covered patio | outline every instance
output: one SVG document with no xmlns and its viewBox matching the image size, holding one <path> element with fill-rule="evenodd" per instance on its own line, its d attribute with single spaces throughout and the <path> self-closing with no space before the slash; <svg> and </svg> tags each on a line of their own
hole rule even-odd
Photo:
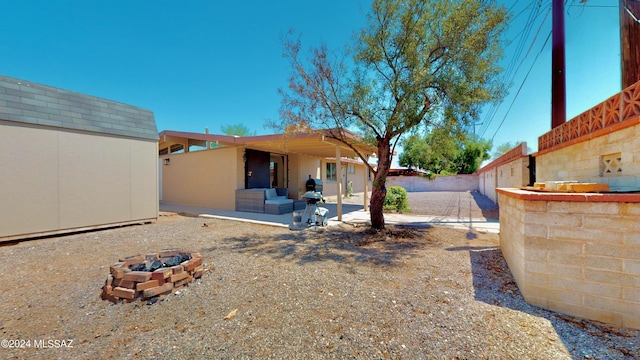
<svg viewBox="0 0 640 360">
<path fill-rule="evenodd" d="M 334 177 L 340 181 L 324 182 L 324 193 L 328 191 L 337 195 L 337 202 L 333 214 L 340 222 L 345 211 L 351 211 L 351 206 L 343 206 L 342 199 L 346 190 L 342 180 L 346 158 L 357 158 L 355 148 L 362 153 L 375 156 L 375 147 L 364 144 L 361 138 L 349 132 L 349 145 L 334 138 L 330 130 L 316 131 L 304 133 L 251 136 L 243 137 L 202 133 L 195 133 L 166 130 L 160 133 L 159 151 L 160 165 L 160 198 L 162 206 L 184 206 L 208 209 L 223 212 L 233 211 L 233 193 L 238 189 L 268 188 L 273 187 L 288 188 L 289 199 L 300 200 L 308 174 L 318 179 L 323 176 L 323 161 L 329 159 L 336 164 Z M 172 199 L 163 199 L 163 170 L 172 170 L 167 166 L 176 164 L 178 160 L 184 163 L 187 156 L 193 159 L 181 167 L 179 176 L 175 167 L 173 178 L 172 189 L 180 188 L 184 192 L 185 183 L 195 183 L 197 178 L 201 188 L 198 194 L 191 195 L 192 201 L 176 201 L 176 196 Z M 363 186 L 362 190 L 366 195 L 370 190 L 368 184 L 370 180 L 366 164 L 360 163 L 360 167 L 364 168 L 356 181 Z M 197 168 L 211 166 L 212 161 L 218 163 L 217 169 L 211 169 L 208 174 L 199 174 Z M 214 158 L 195 154 L 210 153 L 202 150 L 217 151 Z M 369 201 L 365 195 L 360 209 L 366 208 Z M 211 178 L 208 188 L 201 184 L 206 177 Z M 198 201 L 198 197 L 205 197 L 210 193 L 208 202 Z M 220 175 L 223 169 L 225 178 L 212 179 Z M 269 162 L 271 162 L 271 173 L 269 173 Z M 267 217 L 271 214 L 260 214 Z"/>
</svg>

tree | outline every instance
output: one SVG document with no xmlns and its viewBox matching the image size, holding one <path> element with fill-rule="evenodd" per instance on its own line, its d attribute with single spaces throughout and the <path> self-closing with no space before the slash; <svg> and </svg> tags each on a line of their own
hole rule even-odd
<svg viewBox="0 0 640 360">
<path fill-rule="evenodd" d="M 491 142 L 487 140 L 475 140 L 465 134 L 453 134 L 442 128 L 438 128 L 433 130 L 423 138 L 415 134 L 406 139 L 403 143 L 403 151 L 400 155 L 399 163 L 403 166 L 411 166 L 415 165 L 437 174 L 445 173 L 450 174 L 470 174 L 476 172 L 483 160 L 490 159 Z"/>
<path fill-rule="evenodd" d="M 386 192 L 385 184 L 395 147 L 404 134 L 420 124 L 436 124 L 443 121 L 446 108 L 460 120 L 477 118 L 479 106 L 502 96 L 503 89 L 498 80 L 499 69 L 497 62 L 502 53 L 498 43 L 506 24 L 506 9 L 502 6 L 497 6 L 495 0 L 373 0 L 366 26 L 355 35 L 353 43 L 342 52 L 330 52 L 325 44 L 312 49 L 308 59 L 301 56 L 301 39 L 290 33 L 284 43 L 284 56 L 290 60 L 292 71 L 288 89 L 279 89 L 282 99 L 280 129 L 308 128 L 323 129 L 328 136 L 346 143 L 367 163 L 367 154 L 362 154 L 349 135 L 353 131 L 362 135 L 362 142 L 377 146 L 377 168 L 367 165 L 374 175 L 370 209 L 372 229 L 385 229 L 383 207 Z"/>
<path fill-rule="evenodd" d="M 408 167 L 415 166 L 430 171 L 436 174 L 446 173 L 450 173 L 454 167 L 456 159 L 460 151 L 458 142 L 442 128 L 438 128 L 433 130 L 424 137 L 414 134 L 403 141 L 403 151 L 400 155 L 399 160 L 399 165 Z"/>
<path fill-rule="evenodd" d="M 492 146 L 490 140 L 474 140 L 468 137 L 462 145 L 461 151 L 456 159 L 456 174 L 473 174 L 478 170 L 482 162 L 490 158 L 490 151 Z"/>
<path fill-rule="evenodd" d="M 254 136 L 256 135 L 256 131 L 251 131 L 248 127 L 241 123 L 237 123 L 239 124 L 231 124 L 221 125 L 220 129 L 222 133 L 226 135 L 245 136 Z"/>
</svg>

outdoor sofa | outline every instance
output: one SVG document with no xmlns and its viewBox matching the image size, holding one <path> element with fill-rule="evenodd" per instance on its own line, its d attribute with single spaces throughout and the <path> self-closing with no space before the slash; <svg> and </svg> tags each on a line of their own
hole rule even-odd
<svg viewBox="0 0 640 360">
<path fill-rule="evenodd" d="M 259 188 L 257 189 L 237 189 L 235 207 L 236 211 L 251 212 L 273 214 L 283 214 L 293 212 L 294 208 L 294 200 L 288 198 L 288 188 Z"/>
</svg>

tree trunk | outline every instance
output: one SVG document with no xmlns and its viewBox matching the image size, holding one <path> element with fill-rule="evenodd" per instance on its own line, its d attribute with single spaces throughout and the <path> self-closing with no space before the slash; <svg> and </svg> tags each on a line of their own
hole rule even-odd
<svg viewBox="0 0 640 360">
<path fill-rule="evenodd" d="M 385 228 L 385 225 L 383 209 L 384 202 L 386 195 L 386 187 L 385 185 L 391 162 L 390 153 L 390 140 L 385 138 L 378 141 L 378 164 L 376 173 L 373 182 L 372 195 L 370 203 L 370 212 L 372 228 L 376 230 L 381 230 Z"/>
</svg>

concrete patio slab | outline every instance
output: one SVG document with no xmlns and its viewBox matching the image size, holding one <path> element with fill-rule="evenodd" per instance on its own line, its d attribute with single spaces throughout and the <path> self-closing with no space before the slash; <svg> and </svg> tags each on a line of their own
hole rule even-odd
<svg viewBox="0 0 640 360">
<path fill-rule="evenodd" d="M 414 226 L 447 226 L 471 231 L 499 233 L 500 227 L 498 219 L 463 219 L 450 217 L 388 213 L 384 215 L 386 224 Z M 165 204 L 160 204 L 160 211 L 185 214 L 207 218 L 214 218 L 246 222 L 271 226 L 289 227 L 293 220 L 293 213 L 279 215 L 221 210 Z M 342 223 L 359 224 L 370 224 L 370 213 L 363 211 L 363 205 L 343 204 L 343 216 L 342 221 L 337 221 L 337 205 L 333 203 L 325 203 L 318 205 L 329 210 L 329 219 L 328 226 L 334 226 Z"/>
</svg>

